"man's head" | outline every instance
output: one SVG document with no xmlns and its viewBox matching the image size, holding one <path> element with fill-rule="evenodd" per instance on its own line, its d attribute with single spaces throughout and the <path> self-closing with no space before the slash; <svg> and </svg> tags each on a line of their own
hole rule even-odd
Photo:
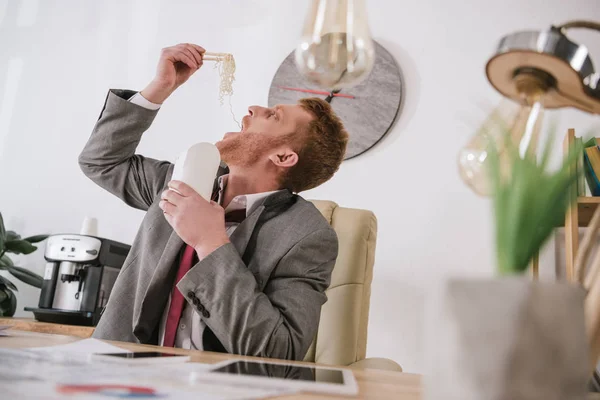
<svg viewBox="0 0 600 400">
<path fill-rule="evenodd" d="M 242 132 L 228 132 L 217 145 L 223 160 L 233 170 L 244 170 L 263 175 L 276 177 L 279 188 L 286 188 L 294 192 L 299 192 L 314 188 L 330 179 L 338 169 L 344 157 L 348 139 L 348 135 L 340 120 L 335 114 L 328 103 L 318 98 L 303 99 L 297 104 L 278 105 L 271 108 L 255 106 L 249 107 L 249 114 L 242 119 Z"/>
</svg>

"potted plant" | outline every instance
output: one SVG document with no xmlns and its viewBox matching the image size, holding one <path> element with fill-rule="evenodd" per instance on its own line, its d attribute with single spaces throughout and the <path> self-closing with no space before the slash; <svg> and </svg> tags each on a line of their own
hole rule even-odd
<svg viewBox="0 0 600 400">
<path fill-rule="evenodd" d="M 5 270 L 18 279 L 37 288 L 41 288 L 43 280 L 42 277 L 27 269 L 15 265 L 11 258 L 7 254 L 29 254 L 35 251 L 37 247 L 33 245 L 46 239 L 49 235 L 37 235 L 25 238 L 24 239 L 14 231 L 6 231 L 2 215 L 0 212 L 0 270 Z M 10 280 L 3 276 L 0 276 L 0 316 L 13 316 L 15 312 L 17 301 L 14 291 L 18 291 L 16 287 Z"/>
<path fill-rule="evenodd" d="M 490 279 L 452 279 L 447 281 L 442 294 L 433 308 L 434 314 L 427 345 L 429 370 L 425 380 L 425 399 L 495 400 L 548 399 L 584 399 L 588 377 L 588 346 L 585 332 L 584 311 L 585 290 L 580 286 L 565 282 L 537 282 L 524 275 L 533 258 L 552 234 L 555 227 L 562 225 L 567 208 L 575 199 L 572 188 L 578 177 L 573 173 L 577 158 L 583 156 L 581 147 L 573 148 L 565 158 L 560 168 L 552 173 L 548 171 L 552 140 L 548 140 L 539 162 L 534 154 L 521 154 L 510 141 L 510 134 L 506 132 L 503 145 L 488 144 L 487 155 L 490 159 L 489 174 L 492 192 L 495 228 L 496 262 L 499 277 Z"/>
</svg>

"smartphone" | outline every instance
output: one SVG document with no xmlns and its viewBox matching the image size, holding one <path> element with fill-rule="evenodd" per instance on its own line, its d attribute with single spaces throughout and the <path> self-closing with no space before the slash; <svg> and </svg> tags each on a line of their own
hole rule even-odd
<svg viewBox="0 0 600 400">
<path fill-rule="evenodd" d="M 180 363 L 189 361 L 190 357 L 186 355 L 173 354 L 169 353 L 151 351 L 149 352 L 114 353 L 97 353 L 92 356 L 94 360 L 98 360 L 104 362 L 110 362 L 130 364 L 155 364 L 176 363 Z"/>
</svg>

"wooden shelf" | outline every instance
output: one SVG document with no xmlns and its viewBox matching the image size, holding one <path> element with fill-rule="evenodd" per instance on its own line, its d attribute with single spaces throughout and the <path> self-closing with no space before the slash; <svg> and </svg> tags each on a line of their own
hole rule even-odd
<svg viewBox="0 0 600 400">
<path fill-rule="evenodd" d="M 578 203 L 577 211 L 578 227 L 587 227 L 597 207 L 600 203 L 600 197 L 578 197 L 577 203 Z M 565 226 L 564 224 L 560 224 L 556 227 L 561 227 Z"/>
<path fill-rule="evenodd" d="M 596 209 L 600 203 L 600 197 L 579 197 L 577 201 L 578 205 L 578 227 L 587 227 Z"/>
<path fill-rule="evenodd" d="M 578 197 L 577 202 L 580 204 L 600 204 L 600 196 L 596 196 L 598 197 Z"/>
</svg>

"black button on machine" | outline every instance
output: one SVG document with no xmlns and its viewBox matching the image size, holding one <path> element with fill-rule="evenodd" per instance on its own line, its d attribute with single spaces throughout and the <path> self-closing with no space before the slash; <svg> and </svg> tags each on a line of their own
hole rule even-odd
<svg viewBox="0 0 600 400">
<path fill-rule="evenodd" d="M 98 254 L 98 251 L 94 249 L 92 250 L 86 250 L 86 253 L 91 255 L 95 255 L 94 256 Z"/>
</svg>

